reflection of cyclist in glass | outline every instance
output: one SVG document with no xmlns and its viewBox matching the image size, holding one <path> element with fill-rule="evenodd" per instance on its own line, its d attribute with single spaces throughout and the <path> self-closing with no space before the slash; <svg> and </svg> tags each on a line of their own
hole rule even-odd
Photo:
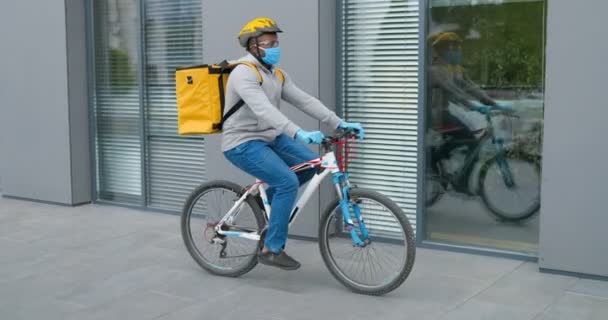
<svg viewBox="0 0 608 320">
<path fill-rule="evenodd" d="M 461 48 L 462 40 L 455 32 L 442 32 L 434 35 L 430 38 L 433 55 L 429 73 L 429 79 L 431 94 L 430 98 L 431 118 L 431 128 L 439 128 L 447 126 L 454 126 L 466 128 L 463 138 L 472 140 L 481 136 L 487 125 L 486 119 L 481 113 L 487 112 L 489 108 L 498 105 L 465 75 L 465 71 L 461 64 L 462 60 L 462 53 Z"/>
</svg>

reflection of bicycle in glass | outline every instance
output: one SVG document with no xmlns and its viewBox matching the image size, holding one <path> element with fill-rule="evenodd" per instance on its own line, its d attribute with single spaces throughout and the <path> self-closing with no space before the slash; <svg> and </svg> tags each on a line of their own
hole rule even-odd
<svg viewBox="0 0 608 320">
<path fill-rule="evenodd" d="M 431 160 L 426 175 L 426 205 L 431 206 L 437 202 L 450 186 L 457 192 L 471 196 L 480 195 L 485 205 L 490 211 L 501 219 L 513 221 L 526 219 L 538 211 L 540 204 L 540 167 L 536 158 L 517 150 L 522 150 L 521 146 L 505 147 L 505 142 L 496 132 L 492 115 L 499 114 L 509 117 L 517 117 L 511 112 L 496 110 L 492 110 L 485 113 L 488 125 L 485 133 L 480 139 L 472 141 L 462 139 L 464 128 L 450 128 L 441 131 L 442 139 L 446 142 L 436 146 L 432 146 L 428 149 Z M 479 172 L 477 190 L 473 191 L 471 177 L 478 162 L 482 162 Z M 482 151 L 489 143 L 493 146 L 492 156 L 485 160 L 481 158 Z M 459 157 L 464 159 L 450 168 L 449 164 Z"/>
<path fill-rule="evenodd" d="M 334 144 L 341 144 L 347 139 L 355 137 L 354 133 L 340 130 L 335 137 L 326 137 L 322 144 L 325 156 L 291 168 L 295 172 L 304 170 L 321 169 L 311 180 L 293 209 L 289 220 L 291 225 L 299 212 L 323 180 L 331 173 L 338 196 L 329 205 L 321 218 L 319 226 L 319 247 L 325 264 L 336 279 L 355 292 L 374 295 L 382 295 L 395 289 L 403 283 L 412 269 L 415 257 L 414 233 L 406 215 L 393 201 L 377 192 L 353 187 L 349 183 L 348 176 L 341 167 L 332 149 Z M 271 207 L 262 181 L 257 180 L 253 185 L 243 188 L 229 181 L 212 181 L 197 187 L 186 201 L 181 218 L 182 237 L 190 254 L 199 265 L 213 274 L 235 277 L 248 273 L 257 263 L 257 253 L 263 244 L 263 239 L 271 211 Z"/>
</svg>

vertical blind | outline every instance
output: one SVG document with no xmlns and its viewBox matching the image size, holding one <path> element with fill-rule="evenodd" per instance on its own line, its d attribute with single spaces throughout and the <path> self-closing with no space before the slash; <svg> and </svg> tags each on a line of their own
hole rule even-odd
<svg viewBox="0 0 608 320">
<path fill-rule="evenodd" d="M 93 1 L 94 65 L 95 76 L 94 91 L 94 104 L 98 199 L 122 203 L 137 204 L 178 212 L 189 193 L 205 179 L 203 138 L 185 138 L 177 136 L 174 76 L 175 67 L 202 63 L 202 6 L 200 0 L 100 0 Z"/>
<path fill-rule="evenodd" d="M 202 64 L 202 9 L 200 0 L 145 0 L 144 4 L 145 20 L 145 45 L 144 49 L 146 65 L 145 71 L 146 107 L 146 138 L 148 206 L 173 211 L 180 210 L 186 198 L 196 185 L 202 183 L 205 177 L 204 142 L 203 138 L 185 138 L 177 136 L 177 116 L 175 94 L 174 72 L 176 67 L 198 64 Z"/>
<path fill-rule="evenodd" d="M 95 78 L 93 112 L 95 116 L 95 141 L 97 172 L 97 198 L 122 203 L 138 204 L 143 200 L 142 187 L 140 105 L 140 87 L 138 83 L 138 65 L 139 61 L 138 46 L 138 13 L 139 9 L 137 0 L 93 0 L 94 66 Z"/>
<path fill-rule="evenodd" d="M 418 94 L 419 0 L 342 0 L 342 42 L 341 63 L 343 88 L 341 94 L 345 117 L 350 121 L 361 122 L 366 130 L 366 142 L 357 145 L 354 157 L 349 167 L 352 182 L 359 186 L 376 190 L 390 197 L 403 209 L 415 227 L 416 218 L 417 168 Z M 367 218 L 370 226 L 391 231 L 391 226 L 386 224 L 380 213 L 374 218 Z"/>
</svg>

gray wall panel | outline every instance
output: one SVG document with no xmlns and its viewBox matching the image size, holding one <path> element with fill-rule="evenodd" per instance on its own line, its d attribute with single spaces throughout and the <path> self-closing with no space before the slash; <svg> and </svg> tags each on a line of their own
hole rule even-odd
<svg viewBox="0 0 608 320">
<path fill-rule="evenodd" d="M 238 45 L 237 35 L 242 26 L 248 21 L 259 16 L 267 16 L 275 19 L 284 32 L 280 36 L 282 56 L 279 66 L 291 75 L 298 86 L 316 97 L 320 97 L 320 54 L 327 54 L 320 51 L 319 0 L 291 1 L 275 1 L 269 0 L 251 1 L 239 0 L 234 2 L 203 0 L 204 57 L 206 62 L 216 62 L 226 58 L 233 59 L 244 55 L 244 49 Z M 225 160 L 220 151 L 220 135 L 208 137 L 206 142 L 207 174 L 209 180 L 218 178 L 232 180 L 241 184 L 248 184 L 252 182 L 252 178 L 240 172 Z M 290 232 L 292 234 L 316 237 L 319 214 L 319 197 L 317 193 L 310 201 L 301 214 Z M 300 126 L 309 130 L 316 130 L 320 128 L 319 122 L 309 117 L 295 108 L 284 103 L 281 111 Z M 334 106 L 333 97 L 329 94 L 321 97 L 328 106 Z M 327 68 L 333 70 L 332 61 L 324 60 Z M 333 29 L 322 32 L 334 33 Z M 335 1 L 328 1 L 324 6 Z M 225 19 L 228 14 L 231 19 Z M 335 14 L 330 19 L 335 20 Z"/>
<path fill-rule="evenodd" d="M 0 6 L 0 28 L 8 32 L 3 32 L 0 39 L 3 55 L 1 61 L 0 90 L 0 173 L 4 195 L 72 205 L 90 201 L 90 165 L 88 127 L 84 2 L 76 0 L 29 1 L 5 1 Z"/>
<path fill-rule="evenodd" d="M 91 163 L 90 154 L 88 100 L 87 98 L 86 41 L 85 12 L 84 2 L 80 0 L 66 0 L 67 49 L 68 87 L 71 159 L 72 199 L 73 204 L 89 202 L 92 194 L 91 185 Z"/>
<path fill-rule="evenodd" d="M 608 49 L 608 43 L 604 39 L 603 15 L 608 9 L 608 3 L 600 0 L 592 0 L 583 5 L 574 1 L 553 1 L 548 5 L 545 126 L 544 139 L 541 218 L 540 235 L 540 268 L 608 276 L 608 234 L 606 230 L 608 218 L 605 202 L 608 174 L 605 165 L 608 154 L 608 144 L 605 139 L 606 123 L 608 112 L 605 95 L 605 77 L 608 72 L 608 65 L 602 61 Z M 569 23 L 563 23 L 566 16 Z"/>
<path fill-rule="evenodd" d="M 27 0 L 23 1 L 3 1 L 0 5 L 0 43 L 2 52 L 0 80 L 0 133 L 2 140 L 0 155 L 1 171 L 4 195 L 14 196 L 61 203 L 70 203 L 71 193 L 69 146 L 68 104 L 67 85 L 65 9 L 64 0 Z"/>
<path fill-rule="evenodd" d="M 337 90 L 336 86 L 337 82 L 336 76 L 337 38 L 337 5 L 336 0 L 319 0 L 319 77 L 319 97 L 327 106 L 335 111 L 337 101 L 336 96 Z M 320 215 L 326 209 L 330 202 L 336 198 L 335 188 L 333 187 L 331 179 L 327 179 L 321 186 L 321 190 L 328 191 L 320 193 L 319 208 Z M 322 124 L 321 128 L 324 132 L 329 133 L 334 129 Z"/>
</svg>

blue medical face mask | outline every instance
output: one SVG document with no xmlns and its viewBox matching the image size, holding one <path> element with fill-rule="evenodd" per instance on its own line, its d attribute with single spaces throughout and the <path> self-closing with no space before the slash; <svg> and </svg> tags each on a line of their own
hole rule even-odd
<svg viewBox="0 0 608 320">
<path fill-rule="evenodd" d="M 262 59 L 263 62 L 269 65 L 274 65 L 278 63 L 280 59 L 281 53 L 280 47 L 277 47 L 273 48 L 261 48 L 265 51 L 265 55 Z"/>
<path fill-rule="evenodd" d="M 455 65 L 460 65 L 462 61 L 462 52 L 459 50 L 448 50 L 443 54 L 443 58 L 448 64 Z"/>
</svg>

